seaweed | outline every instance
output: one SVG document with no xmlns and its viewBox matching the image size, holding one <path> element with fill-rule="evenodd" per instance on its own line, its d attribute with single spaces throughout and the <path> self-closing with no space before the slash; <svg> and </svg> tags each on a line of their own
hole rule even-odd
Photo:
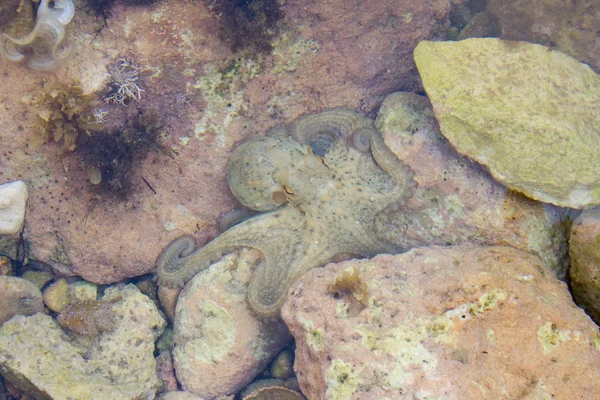
<svg viewBox="0 0 600 400">
<path fill-rule="evenodd" d="M 34 149 L 51 140 L 55 142 L 62 142 L 62 148 L 64 152 L 74 151 L 76 147 L 77 139 L 82 135 L 101 128 L 93 114 L 93 109 L 98 103 L 94 95 L 84 93 L 79 83 L 76 81 L 68 85 L 56 83 L 44 83 L 44 94 L 34 101 L 34 106 L 38 109 L 33 125 L 35 135 L 29 145 Z"/>
<path fill-rule="evenodd" d="M 110 131 L 97 131 L 83 138 L 77 150 L 86 169 L 89 181 L 93 184 L 93 189 L 98 193 L 112 195 L 118 197 L 125 198 L 132 188 L 131 178 L 135 168 L 151 151 L 163 149 L 159 142 L 163 127 L 158 116 L 154 111 L 146 111 L 138 110 L 136 117 L 130 120 L 121 128 Z"/>
<path fill-rule="evenodd" d="M 111 11 L 113 6 L 116 2 L 116 0 L 85 0 L 87 12 L 93 11 L 98 17 L 102 17 L 104 21 L 108 20 L 111 15 Z M 156 2 L 156 0 L 126 0 L 124 3 L 128 5 L 134 5 L 147 6 L 152 4 Z"/>
<path fill-rule="evenodd" d="M 278 24 L 283 14 L 276 0 L 226 0 L 216 3 L 211 0 L 209 6 L 221 15 L 220 38 L 229 44 L 233 52 L 244 51 L 248 52 L 250 56 L 256 56 L 260 54 L 269 54 L 273 48 L 271 42 L 278 35 L 280 30 Z"/>
</svg>

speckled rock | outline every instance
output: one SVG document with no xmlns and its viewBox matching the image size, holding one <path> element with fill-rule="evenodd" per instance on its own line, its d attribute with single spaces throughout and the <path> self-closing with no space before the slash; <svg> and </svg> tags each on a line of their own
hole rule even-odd
<svg viewBox="0 0 600 400">
<path fill-rule="evenodd" d="M 0 276 L 0 326 L 15 315 L 31 315 L 39 312 L 43 312 L 44 309 L 41 292 L 34 284 L 22 278 L 7 276 Z"/>
<path fill-rule="evenodd" d="M 600 71 L 600 37 L 596 34 L 600 29 L 600 3 L 594 0 L 573 1 L 555 0 L 488 0 L 486 9 L 497 18 L 502 27 L 502 38 L 510 40 L 521 40 L 559 48 L 560 50 L 573 57 L 592 66 L 596 71 Z"/>
<path fill-rule="evenodd" d="M 274 52 L 259 62 L 232 53 L 228 44 L 219 39 L 219 11 L 204 1 L 170 0 L 132 7 L 123 2 L 114 2 L 106 27 L 101 19 L 79 7 L 68 31 L 75 43 L 82 43 L 66 66 L 50 75 L 45 75 L 17 66 L 6 66 L 0 85 L 0 101 L 7 106 L 0 109 L 2 152 L 0 162 L 3 179 L 24 179 L 30 187 L 30 206 L 25 234 L 29 258 L 47 263 L 62 275 L 78 275 L 93 283 L 104 284 L 151 272 L 161 249 L 171 240 L 184 234 L 193 234 L 201 243 L 217 234 L 215 226 L 219 213 L 231 210 L 236 204 L 225 184 L 225 162 L 236 143 L 251 136 L 262 135 L 275 125 L 293 120 L 300 114 L 322 108 L 342 106 L 370 111 L 377 107 L 384 95 L 396 88 L 410 89 L 420 86 L 411 52 L 419 40 L 442 37 L 448 23 L 449 1 L 365 0 L 359 4 L 342 0 L 284 1 L 282 7 L 284 32 L 274 40 Z M 71 83 L 77 77 L 87 93 L 101 93 L 107 78 L 107 66 L 120 57 L 126 57 L 141 67 L 141 98 L 125 107 L 100 101 L 108 111 L 105 120 L 118 127 L 123 121 L 123 115 L 142 109 L 159 111 L 167 134 L 160 142 L 168 151 L 153 152 L 138 164 L 132 174 L 132 188 L 124 199 L 98 195 L 90 188 L 87 172 L 81 165 L 80 153 L 62 154 L 60 144 L 50 143 L 35 150 L 27 146 L 35 137 L 31 127 L 37 113 L 33 103 L 43 90 L 40 81 Z"/>
<path fill-rule="evenodd" d="M 235 394 L 245 386 L 267 366 L 270 361 L 290 340 L 289 332 L 282 320 L 262 321 L 254 318 L 247 307 L 246 296 L 246 289 L 253 268 L 259 258 L 259 252 L 248 250 L 242 250 L 239 255 L 235 253 L 227 256 L 194 277 L 184 288 L 177 304 L 174 323 L 175 347 L 172 351 L 177 378 L 184 389 L 205 398 L 211 398 L 221 395 Z"/>
<path fill-rule="evenodd" d="M 600 135 L 600 78 L 591 68 L 564 54 L 536 44 L 488 39 L 470 39 L 458 42 L 420 42 L 414 53 L 416 63 L 442 132 L 458 151 L 485 165 L 496 179 L 512 189 L 517 190 L 534 199 L 567 207 L 579 208 L 600 204 Z"/>
<path fill-rule="evenodd" d="M 78 347 L 50 316 L 40 313 L 29 317 L 21 316 L 14 317 L 0 328 L 0 370 L 4 376 L 23 391 L 37 398 L 48 396 L 55 400 L 122 399 L 153 399 L 156 390 L 160 384 L 156 376 L 156 365 L 153 353 L 155 340 L 163 330 L 165 323 L 152 301 L 142 294 L 132 285 L 107 288 L 103 300 L 114 301 L 113 310 L 117 317 L 117 325 L 113 331 L 101 333 L 90 347 Z"/>
<path fill-rule="evenodd" d="M 565 284 L 546 272 L 538 257 L 507 247 L 477 247 L 462 246 L 448 248 L 434 247 L 415 249 L 401 255 L 381 255 L 369 260 L 353 260 L 308 271 L 292 292 L 281 313 L 297 342 L 295 368 L 302 391 L 309 399 L 348 400 L 435 398 L 451 400 L 521 398 L 592 399 L 600 392 L 600 337 L 598 329 L 585 313 L 573 303 Z"/>
<path fill-rule="evenodd" d="M 565 277 L 568 265 L 567 256 L 567 227 L 563 222 L 564 212 L 558 207 L 533 201 L 498 184 L 482 167 L 456 152 L 437 129 L 429 103 L 426 98 L 410 93 L 397 92 L 387 97 L 383 103 L 375 124 L 381 132 L 387 145 L 414 171 L 418 187 L 408 204 L 397 213 L 380 215 L 379 228 L 382 237 L 406 250 L 419 246 L 459 244 L 469 242 L 486 245 L 507 245 L 539 255 L 549 268 L 561 279 Z"/>
<path fill-rule="evenodd" d="M 578 305 L 585 309 L 595 322 L 600 324 L 600 207 L 595 209 L 585 210 L 577 218 L 572 225 L 569 243 L 569 250 L 571 262 L 571 267 L 569 271 L 571 280 L 571 286 L 575 300 Z"/>
</svg>

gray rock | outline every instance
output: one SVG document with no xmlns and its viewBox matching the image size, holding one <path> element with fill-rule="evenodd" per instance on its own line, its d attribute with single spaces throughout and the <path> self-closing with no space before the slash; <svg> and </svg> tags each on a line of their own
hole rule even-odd
<svg viewBox="0 0 600 400">
<path fill-rule="evenodd" d="M 0 325 L 7 321 L 15 315 L 32 315 L 39 312 L 43 312 L 44 309 L 41 292 L 34 284 L 22 278 L 7 276 L 0 276 Z"/>
<path fill-rule="evenodd" d="M 510 188 L 521 192 L 530 198 L 566 207 L 582 208 L 600 204 L 600 117 L 600 77 L 588 66 L 560 52 L 535 44 L 487 38 L 483 39 L 470 39 L 458 42 L 422 42 L 415 48 L 414 57 L 426 91 L 432 103 L 441 131 L 459 152 L 486 166 L 495 178 Z"/>
<path fill-rule="evenodd" d="M 507 245 L 539 255 L 548 267 L 561 279 L 565 277 L 568 264 L 567 257 L 566 226 L 563 222 L 565 212 L 558 207 L 533 201 L 500 185 L 479 165 L 457 153 L 437 129 L 431 108 L 426 98 L 410 93 L 399 92 L 389 95 L 383 103 L 376 121 L 386 143 L 414 172 L 418 186 L 416 192 L 407 205 L 397 212 L 379 215 L 378 229 L 382 237 L 404 250 L 427 245 L 450 245 L 471 242 L 483 245 Z"/>
<path fill-rule="evenodd" d="M 113 331 L 101 333 L 90 347 L 79 346 L 67 336 L 54 319 L 47 315 L 39 313 L 32 316 L 16 316 L 0 328 L 0 372 L 24 392 L 36 398 L 60 400 L 109 399 L 113 400 L 138 399 L 152 399 L 160 384 L 156 374 L 156 365 L 153 353 L 155 341 L 164 328 L 165 323 L 152 301 L 142 294 L 132 284 L 121 288 L 115 286 L 107 289 L 102 300 L 114 301 L 113 310 L 117 317 L 117 325 Z"/>
</svg>

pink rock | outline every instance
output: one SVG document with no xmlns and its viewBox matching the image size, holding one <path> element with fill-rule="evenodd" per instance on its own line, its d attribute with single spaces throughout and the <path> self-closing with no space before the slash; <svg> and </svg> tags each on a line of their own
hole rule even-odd
<svg viewBox="0 0 600 400">
<path fill-rule="evenodd" d="M 581 309 L 574 305 L 565 284 L 546 272 L 538 257 L 507 247 L 482 247 L 459 246 L 446 248 L 434 247 L 415 249 L 401 255 L 381 255 L 369 260 L 348 261 L 307 272 L 292 292 L 282 312 L 297 344 L 295 367 L 302 391 L 309 399 L 412 399 L 416 398 L 477 399 L 526 398 L 593 399 L 600 393 L 600 336 L 597 328 Z"/>
<path fill-rule="evenodd" d="M 177 304 L 174 325 L 175 346 L 172 352 L 177 378 L 184 389 L 206 399 L 211 399 L 220 395 L 230 395 L 238 392 L 255 378 L 281 350 L 291 338 L 283 321 L 279 320 L 265 321 L 257 319 L 251 315 L 246 302 L 246 288 L 253 269 L 261 255 L 255 250 L 246 249 L 226 256 L 206 270 L 198 274 L 184 287 Z"/>
<path fill-rule="evenodd" d="M 585 210 L 581 213 L 573 223 L 569 243 L 569 250 L 571 262 L 571 267 L 569 271 L 571 280 L 571 286 L 575 300 L 591 317 L 596 323 L 600 324 L 600 208 Z"/>
<path fill-rule="evenodd" d="M 79 47 L 68 64 L 51 75 L 45 75 L 12 65 L 5 66 L 0 84 L 0 119 L 3 123 L 0 136 L 3 146 L 0 158 L 0 181 L 23 179 L 31 190 L 25 237 L 29 258 L 47 263 L 63 275 L 78 275 L 91 282 L 105 284 L 150 272 L 162 248 L 173 239 L 184 234 L 193 234 L 201 243 L 216 235 L 215 223 L 219 214 L 236 206 L 225 182 L 225 163 L 237 141 L 262 134 L 278 123 L 288 122 L 303 113 L 322 108 L 344 105 L 370 112 L 390 90 L 397 88 L 419 88 L 419 80 L 412 58 L 412 50 L 419 41 L 442 36 L 448 21 L 449 4 L 446 0 L 419 2 L 405 0 L 363 1 L 359 4 L 340 0 L 287 1 L 283 7 L 284 26 L 291 27 L 282 34 L 275 53 L 258 66 L 231 53 L 228 45 L 219 40 L 218 14 L 201 1 L 175 0 L 167 2 L 157 2 L 149 7 L 132 7 L 116 2 L 106 27 L 96 36 L 100 23 L 94 15 L 79 11 L 69 29 L 74 41 L 94 44 Z M 119 57 L 127 57 L 142 67 L 142 98 L 125 109 L 112 105 L 106 118 L 109 124 L 119 126 L 124 115 L 140 109 L 157 109 L 164 118 L 166 137 L 163 144 L 176 152 L 173 159 L 165 152 L 154 153 L 138 164 L 132 177 L 133 189 L 126 199 L 97 198 L 90 190 L 90 184 L 77 154 L 63 155 L 58 144 L 51 143 L 35 150 L 27 148 L 34 135 L 31 126 L 37 112 L 33 102 L 40 95 L 43 81 L 71 82 L 78 77 L 87 92 L 101 91 L 105 82 L 107 65 Z M 243 71 L 257 67 L 257 73 Z"/>
<path fill-rule="evenodd" d="M 172 358 L 169 350 L 163 350 L 156 358 L 156 365 L 157 375 L 159 379 L 162 383 L 162 388 L 161 392 L 172 392 L 178 390 L 178 386 L 174 371 Z"/>
<path fill-rule="evenodd" d="M 416 192 L 406 205 L 397 212 L 380 215 L 378 230 L 380 236 L 404 250 L 427 245 L 453 245 L 471 242 L 482 245 L 508 245 L 538 255 L 550 270 L 563 280 L 568 269 L 566 224 L 562 222 L 565 216 L 564 209 L 555 206 L 534 201 L 508 189 L 497 182 L 478 164 L 459 154 L 455 150 L 439 132 L 427 99 L 412 93 L 398 92 L 390 95 L 383 102 L 376 121 L 376 126 L 381 132 L 387 145 L 414 171 L 418 186 Z"/>
</svg>

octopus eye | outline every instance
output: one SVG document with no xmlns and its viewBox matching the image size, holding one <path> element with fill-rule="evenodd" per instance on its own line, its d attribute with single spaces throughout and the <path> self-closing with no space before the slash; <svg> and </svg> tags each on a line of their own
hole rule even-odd
<svg viewBox="0 0 600 400">
<path fill-rule="evenodd" d="M 274 202 L 278 204 L 282 204 L 286 202 L 286 194 L 280 191 L 277 191 L 272 193 L 272 198 Z"/>
<path fill-rule="evenodd" d="M 292 195 L 294 194 L 293 190 L 289 187 L 285 185 L 283 185 L 284 189 L 287 194 Z"/>
</svg>

